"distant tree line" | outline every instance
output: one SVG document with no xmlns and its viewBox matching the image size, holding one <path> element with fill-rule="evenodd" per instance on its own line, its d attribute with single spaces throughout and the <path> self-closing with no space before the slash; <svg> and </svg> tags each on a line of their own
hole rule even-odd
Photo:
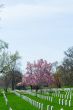
<svg viewBox="0 0 73 110">
<path fill-rule="evenodd" d="M 63 60 L 62 64 L 56 67 L 56 71 L 54 75 L 55 79 L 55 83 L 57 87 L 63 87 L 61 86 L 69 87 L 73 86 L 73 47 L 70 48 L 66 51 L 64 52 L 65 56 Z"/>
</svg>

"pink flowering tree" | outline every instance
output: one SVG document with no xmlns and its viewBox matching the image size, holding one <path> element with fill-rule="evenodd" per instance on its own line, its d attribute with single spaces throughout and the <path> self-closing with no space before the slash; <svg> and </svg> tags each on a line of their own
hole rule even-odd
<svg viewBox="0 0 73 110">
<path fill-rule="evenodd" d="M 26 73 L 23 77 L 22 80 L 22 84 L 25 85 L 32 87 L 31 88 L 31 90 L 34 86 L 35 87 L 37 91 L 40 87 L 41 88 L 45 86 L 48 86 L 52 83 L 54 79 L 51 71 L 52 67 L 52 64 L 47 62 L 46 60 L 41 59 L 36 62 L 34 60 L 34 62 L 32 65 L 29 61 L 27 64 Z"/>
</svg>

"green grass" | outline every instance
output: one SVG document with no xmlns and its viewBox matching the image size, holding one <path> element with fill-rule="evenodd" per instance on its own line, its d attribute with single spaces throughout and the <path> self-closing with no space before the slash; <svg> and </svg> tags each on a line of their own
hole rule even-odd
<svg viewBox="0 0 73 110">
<path fill-rule="evenodd" d="M 33 106 L 29 103 L 25 101 L 19 97 L 12 93 L 7 93 L 6 95 L 9 101 L 9 103 L 12 109 L 15 110 L 39 110 L 37 108 Z"/>
<path fill-rule="evenodd" d="M 13 110 L 37 110 L 39 109 L 33 106 L 28 102 L 27 102 L 21 98 L 17 96 L 13 93 L 7 92 L 9 93 L 6 93 L 7 98 L 9 102 L 9 104 Z M 33 96 L 30 94 L 29 96 L 28 92 L 26 95 L 25 91 L 23 94 L 23 92 L 19 92 L 19 93 L 28 97 L 34 100 L 44 104 L 44 110 L 47 110 L 47 105 L 53 105 L 54 106 L 54 110 L 60 110 L 62 108 L 65 110 L 73 110 L 73 105 L 72 107 L 59 105 L 58 102 L 59 98 L 57 97 L 53 97 L 53 102 L 48 101 L 44 99 L 38 98 L 37 96 Z M 8 108 L 6 104 L 5 105 L 5 101 L 2 93 L 1 92 L 0 90 L 0 110 L 8 110 Z M 51 97 L 52 93 L 49 93 L 49 95 L 45 94 L 42 95 L 49 96 L 50 95 Z M 65 94 L 65 92 L 61 91 L 61 94 Z M 73 101 L 73 96 L 72 99 Z M 40 92 L 39 94 L 41 94 Z"/>
<path fill-rule="evenodd" d="M 8 107 L 7 107 L 2 93 L 0 91 L 0 110 L 8 110 Z"/>
<path fill-rule="evenodd" d="M 28 95 L 30 94 L 20 93 L 32 99 L 44 104 L 44 110 L 47 110 L 47 105 L 53 105 L 54 106 L 54 110 L 60 110 L 62 108 L 65 110 L 73 110 L 73 107 L 65 106 L 63 106 L 58 104 L 58 97 L 53 97 L 53 102 L 48 101 L 43 99 L 41 99 L 36 96 Z"/>
</svg>

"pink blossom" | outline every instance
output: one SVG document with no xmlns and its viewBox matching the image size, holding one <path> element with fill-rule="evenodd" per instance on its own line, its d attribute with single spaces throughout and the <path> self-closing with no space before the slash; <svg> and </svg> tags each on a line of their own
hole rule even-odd
<svg viewBox="0 0 73 110">
<path fill-rule="evenodd" d="M 27 64 L 26 70 L 26 74 L 23 76 L 22 81 L 23 84 L 29 86 L 34 86 L 38 85 L 39 86 L 50 85 L 53 81 L 53 76 L 51 72 L 52 66 L 52 64 L 47 62 L 46 60 L 41 59 L 36 62 L 34 60 L 34 62 L 32 65 L 29 61 Z"/>
</svg>

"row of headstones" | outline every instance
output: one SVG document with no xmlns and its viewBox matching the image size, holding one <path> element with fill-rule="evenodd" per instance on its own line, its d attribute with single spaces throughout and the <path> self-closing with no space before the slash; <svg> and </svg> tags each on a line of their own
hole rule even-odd
<svg viewBox="0 0 73 110">
<path fill-rule="evenodd" d="M 59 89 L 55 89 L 54 91 L 60 93 L 62 91 L 66 92 L 67 94 L 71 94 L 73 90 L 73 87 L 72 89 L 70 88 L 63 88 Z"/>
<path fill-rule="evenodd" d="M 67 100 L 63 99 L 60 98 L 59 100 L 59 104 L 62 105 L 69 106 L 70 108 L 71 104 L 71 100 Z M 42 95 L 38 94 L 37 93 L 37 97 L 47 100 L 51 101 L 52 103 L 53 99 L 50 95 L 49 97 L 47 96 Z M 35 95 L 35 93 L 29 92 L 25 92 L 31 95 Z M 61 93 L 61 95 L 62 95 L 62 94 Z M 63 97 L 62 96 L 62 98 L 63 98 Z"/>
<path fill-rule="evenodd" d="M 27 94 L 34 96 L 36 96 L 36 94 L 27 90 L 28 91 L 22 90 L 16 90 L 16 92 L 21 92 Z"/>
<path fill-rule="evenodd" d="M 63 99 L 63 96 L 61 100 L 61 97 L 59 100 L 59 104 L 62 105 L 69 106 L 70 108 L 71 104 L 71 100 L 69 100 L 65 99 L 67 100 Z M 39 98 L 46 99 L 52 102 L 53 100 L 52 101 L 53 98 L 51 96 L 47 97 L 49 96 L 45 96 L 37 94 L 37 95 Z M 61 95 L 62 95 L 62 94 L 61 93 Z"/>
<path fill-rule="evenodd" d="M 47 110 L 54 110 L 54 106 L 47 105 Z"/>
<path fill-rule="evenodd" d="M 52 89 L 45 89 L 41 90 L 44 92 L 42 93 L 48 93 L 52 91 L 52 92 L 56 92 L 60 90 L 56 89 L 50 88 Z"/>
<path fill-rule="evenodd" d="M 65 94 L 65 99 L 66 97 L 67 99 L 66 100 L 64 99 L 64 95 L 62 94 L 53 94 L 56 96 L 60 97 L 59 102 L 59 104 L 64 105 L 72 106 L 71 105 L 71 94 L 70 96 L 70 101 L 69 99 L 68 101 L 67 98 L 68 100 L 69 98 L 68 94 L 67 97 L 66 96 Z M 50 95 L 49 97 L 47 96 L 42 95 L 38 94 L 37 94 L 37 97 L 47 100 L 51 101 L 52 103 L 53 99 Z M 28 93 L 34 96 L 36 95 L 35 93 L 29 92 Z M 62 99 L 61 100 L 61 98 L 62 98 Z"/>
<path fill-rule="evenodd" d="M 66 95 L 71 96 L 69 95 L 73 96 L 73 91 L 67 92 L 69 91 L 66 91 Z"/>
<path fill-rule="evenodd" d="M 72 99 L 72 95 L 71 94 L 67 94 L 63 95 L 65 94 L 56 93 L 52 93 L 52 96 L 62 98 L 66 99 L 70 99 L 71 100 Z"/>
<path fill-rule="evenodd" d="M 54 96 L 60 97 L 59 102 L 60 105 L 65 105 L 65 106 L 69 106 L 70 107 L 72 104 L 71 104 L 71 99 L 72 99 L 72 97 L 70 93 L 68 93 L 64 95 L 64 94 L 57 94 L 57 93 L 53 94 Z M 48 99 L 48 97 L 42 97 Z M 40 95 L 38 95 L 41 98 Z M 67 95 L 67 94 L 69 94 Z M 59 92 L 60 93 L 60 92 Z M 50 98 L 50 97 L 49 98 Z M 52 99 L 52 98 L 51 98 Z M 65 98 L 65 99 L 64 99 Z M 52 100 L 51 100 L 52 101 Z"/>
<path fill-rule="evenodd" d="M 71 105 L 71 100 L 59 99 L 59 105 L 63 105 L 71 107 L 72 103 Z"/>
<path fill-rule="evenodd" d="M 51 88 L 52 91 L 72 91 L 73 89 L 73 88 Z M 50 89 L 46 89 L 47 92 L 47 90 L 50 91 Z"/>
<path fill-rule="evenodd" d="M 54 110 L 54 106 L 47 105 L 47 110 Z M 62 107 L 60 110 L 64 110 Z"/>
<path fill-rule="evenodd" d="M 41 110 L 43 110 L 43 104 L 36 101 L 32 99 L 31 99 L 28 97 L 20 94 L 15 91 L 14 90 L 14 94 L 15 94 L 20 97 L 34 106 Z"/>
<path fill-rule="evenodd" d="M 57 96 L 61 98 L 70 99 L 71 101 L 72 95 L 72 91 L 66 91 L 65 89 L 65 94 L 61 94 L 60 91 L 61 90 L 55 90 L 54 92 L 54 89 L 52 95 L 55 96 Z M 46 94 L 48 94 L 49 96 L 49 91 L 45 91 L 45 89 L 43 93 Z"/>
<path fill-rule="evenodd" d="M 12 109 L 9 105 L 8 100 L 4 92 L 5 91 L 2 92 L 5 100 L 7 107 L 8 105 L 9 110 L 13 110 Z"/>
<path fill-rule="evenodd" d="M 40 94 L 35 95 L 37 94 L 32 92 L 26 91 L 26 93 L 32 95 L 33 96 L 37 96 L 39 98 L 44 99 L 51 102 L 53 101 L 53 97 L 49 96 L 45 96 Z"/>
<path fill-rule="evenodd" d="M 62 88 L 64 89 L 60 88 L 62 89 L 57 89 L 53 88 L 55 89 L 43 89 L 42 92 L 44 94 L 49 94 L 50 91 L 53 91 L 51 92 L 58 94 L 56 93 L 61 94 L 60 92 L 62 91 L 66 92 L 65 95 L 71 95 L 72 95 L 72 91 L 71 88 L 66 88 L 68 89 L 64 88 L 66 89 Z M 40 90 L 38 90 L 39 92 L 40 94 Z M 31 91 L 29 90 L 28 90 L 29 92 Z M 34 92 L 35 92 L 35 91 L 34 90 Z M 65 96 L 65 97 L 66 97 L 67 96 Z"/>
<path fill-rule="evenodd" d="M 63 90 L 68 91 L 72 91 L 73 89 L 73 88 L 63 88 Z"/>
<path fill-rule="evenodd" d="M 47 105 L 47 110 L 54 110 L 54 106 Z M 60 110 L 64 110 L 62 107 Z"/>
<path fill-rule="evenodd" d="M 52 88 L 50 89 L 43 89 L 43 93 L 53 91 L 51 92 L 56 92 L 65 91 L 69 92 L 73 91 L 73 88 L 59 88 L 61 89 L 57 88 Z"/>
<path fill-rule="evenodd" d="M 49 96 L 45 96 L 43 95 L 37 94 L 37 98 L 38 97 L 42 99 L 44 99 L 51 102 L 53 101 L 53 97 Z"/>
<path fill-rule="evenodd" d="M 24 91 L 30 95 L 31 93 L 32 96 L 36 96 L 37 94 L 30 91 Z"/>
<path fill-rule="evenodd" d="M 70 108 L 71 104 L 71 100 L 67 100 L 68 98 L 68 97 L 67 95 L 67 99 L 63 99 L 64 95 L 63 97 L 63 94 L 60 94 L 59 104 L 62 105 L 69 106 Z M 37 97 L 47 100 L 52 101 L 50 102 L 54 101 L 51 99 L 53 99 L 50 95 L 49 97 L 47 96 L 42 95 L 38 94 L 37 93 Z M 29 92 L 28 93 L 28 94 L 33 95 L 35 95 L 35 93 Z M 26 93 L 27 93 L 27 92 L 26 91 Z M 56 94 L 56 96 L 57 96 L 57 95 Z M 62 99 L 61 100 L 61 98 L 62 98 Z"/>
<path fill-rule="evenodd" d="M 72 92 L 72 90 L 59 90 L 54 92 L 59 93 L 62 91 L 64 91 L 65 94 L 70 95 Z"/>
<path fill-rule="evenodd" d="M 38 102 L 36 102 L 36 101 L 31 99 L 26 96 L 20 94 L 14 91 L 14 93 L 18 96 L 19 96 L 24 99 L 24 100 L 28 102 L 34 106 L 40 109 L 41 110 L 43 110 L 43 104 L 42 104 Z M 54 106 L 47 105 L 47 110 L 54 110 Z M 62 107 L 60 110 L 64 110 Z"/>
</svg>

